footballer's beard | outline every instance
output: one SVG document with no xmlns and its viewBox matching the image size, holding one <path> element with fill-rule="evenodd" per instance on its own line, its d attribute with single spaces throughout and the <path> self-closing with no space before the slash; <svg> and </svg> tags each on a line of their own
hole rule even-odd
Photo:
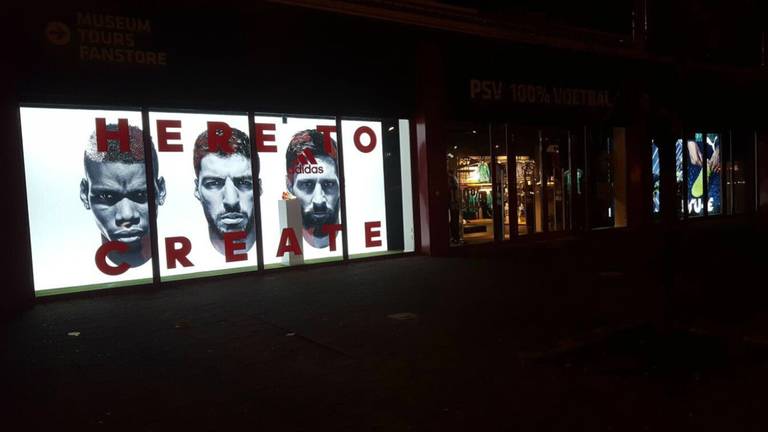
<svg viewBox="0 0 768 432">
<path fill-rule="evenodd" d="M 323 230 L 323 225 L 329 225 L 338 224 L 339 216 L 339 207 L 337 206 L 333 209 L 329 209 L 325 206 L 325 211 L 318 212 L 315 208 L 307 212 L 302 212 L 302 219 L 305 237 L 308 242 L 314 246 L 313 240 L 316 239 L 326 240 L 329 234 Z M 320 212 L 323 217 L 318 217 Z M 327 241 L 322 242 L 327 245 Z M 314 238 L 306 238 L 308 236 Z"/>
<path fill-rule="evenodd" d="M 206 214 L 206 218 L 208 219 L 209 232 L 209 236 L 211 243 L 217 251 L 223 255 L 226 255 L 226 249 L 224 239 L 224 234 L 232 232 L 246 232 L 246 237 L 244 240 L 246 246 L 245 251 L 250 250 L 255 241 L 254 218 L 243 214 L 247 221 L 245 227 L 241 229 L 233 227 L 229 230 L 226 224 L 218 224 L 213 218 Z"/>
</svg>

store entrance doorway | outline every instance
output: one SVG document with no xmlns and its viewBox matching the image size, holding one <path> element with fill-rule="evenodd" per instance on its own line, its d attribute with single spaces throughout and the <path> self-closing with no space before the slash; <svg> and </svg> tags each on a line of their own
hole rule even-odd
<svg viewBox="0 0 768 432">
<path fill-rule="evenodd" d="M 449 210 L 450 244 L 454 246 L 492 242 L 494 238 L 494 228 L 499 225 L 494 222 L 496 207 L 494 203 L 491 145 L 491 140 L 489 124 L 475 123 L 459 124 L 448 131 L 447 164 L 450 199 Z"/>
<path fill-rule="evenodd" d="M 448 131 L 447 166 L 450 197 L 449 216 L 450 246 L 457 246 L 502 241 L 538 233 L 561 232 L 584 229 L 585 161 L 584 128 L 520 126 L 502 122 L 457 124 Z"/>
</svg>

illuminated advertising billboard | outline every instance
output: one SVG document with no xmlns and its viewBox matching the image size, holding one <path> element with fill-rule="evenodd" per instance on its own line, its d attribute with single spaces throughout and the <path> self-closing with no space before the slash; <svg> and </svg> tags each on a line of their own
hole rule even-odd
<svg viewBox="0 0 768 432">
<path fill-rule="evenodd" d="M 706 208 L 706 215 L 719 215 L 721 210 L 721 172 L 720 149 L 720 135 L 716 133 L 697 133 L 690 139 L 686 140 L 683 147 L 683 140 L 677 140 L 676 147 L 678 161 L 677 166 L 677 179 L 683 179 L 682 157 L 684 152 L 688 160 L 687 173 L 685 177 L 686 195 L 687 214 L 692 217 L 703 216 Z"/>
<path fill-rule="evenodd" d="M 150 231 L 149 207 L 153 205 L 160 213 L 166 191 L 163 176 L 153 179 L 157 200 L 151 204 L 148 199 L 141 111 L 58 109 L 22 107 L 20 111 L 34 280 L 35 291 L 61 289 L 77 286 L 82 290 L 151 282 L 153 276 Z M 153 158 L 158 154 L 152 149 Z"/>
<path fill-rule="evenodd" d="M 258 270 L 260 258 L 266 268 L 308 264 L 414 250 L 411 194 L 409 122 L 405 121 L 383 121 L 253 114 L 254 124 L 248 124 L 249 113 L 213 113 L 165 110 L 126 111 L 20 107 L 35 292 L 45 294 L 151 283 L 154 275 L 162 281 Z M 153 259 L 157 259 L 158 275 L 153 274 Z M 151 256 L 154 245 L 158 257 Z"/>
<path fill-rule="evenodd" d="M 382 126 L 381 122 L 342 120 L 343 142 L 345 163 L 344 168 L 347 201 L 346 205 L 348 217 L 348 246 L 350 256 L 374 253 L 388 250 L 387 235 L 384 179 Z"/>
<path fill-rule="evenodd" d="M 157 225 L 161 280 L 179 279 L 182 275 L 202 273 L 208 274 L 257 269 L 256 239 L 254 193 L 258 194 L 257 176 L 252 175 L 252 158 L 258 168 L 258 153 L 251 152 L 247 113 L 232 115 L 149 111 L 149 119 L 151 135 L 159 150 L 155 171 L 165 179 L 164 211 L 158 213 Z"/>
<path fill-rule="evenodd" d="M 652 188 L 652 211 L 654 215 L 660 213 L 660 166 L 659 151 L 658 147 L 652 139 L 651 144 L 651 151 L 652 155 L 651 160 Z"/>
<path fill-rule="evenodd" d="M 267 268 L 317 262 L 340 260 L 343 254 L 341 235 L 341 190 L 338 139 L 335 118 L 316 118 L 255 116 L 254 143 L 258 150 L 262 168 L 260 174 L 262 193 L 260 198 L 264 249 L 264 263 Z"/>
</svg>

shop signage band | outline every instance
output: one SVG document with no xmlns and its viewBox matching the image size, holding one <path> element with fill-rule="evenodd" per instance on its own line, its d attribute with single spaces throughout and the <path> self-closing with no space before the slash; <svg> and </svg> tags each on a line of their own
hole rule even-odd
<svg viewBox="0 0 768 432">
<path fill-rule="evenodd" d="M 470 79 L 469 84 L 469 95 L 472 102 L 490 103 L 527 104 L 582 107 L 595 108 L 613 108 L 616 98 L 607 90 L 601 90 L 581 88 L 561 87 L 544 85 L 509 82 L 498 80 L 488 80 Z"/>
</svg>

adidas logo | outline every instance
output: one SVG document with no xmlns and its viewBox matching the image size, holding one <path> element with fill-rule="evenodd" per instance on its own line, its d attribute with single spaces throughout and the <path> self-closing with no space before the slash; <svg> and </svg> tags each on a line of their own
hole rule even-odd
<svg viewBox="0 0 768 432">
<path fill-rule="evenodd" d="M 308 148 L 303 150 L 303 152 L 297 156 L 297 163 L 295 167 L 288 168 L 288 174 L 298 174 L 302 173 L 309 174 L 321 174 L 325 171 L 322 166 L 317 166 L 317 161 L 311 149 Z"/>
</svg>

